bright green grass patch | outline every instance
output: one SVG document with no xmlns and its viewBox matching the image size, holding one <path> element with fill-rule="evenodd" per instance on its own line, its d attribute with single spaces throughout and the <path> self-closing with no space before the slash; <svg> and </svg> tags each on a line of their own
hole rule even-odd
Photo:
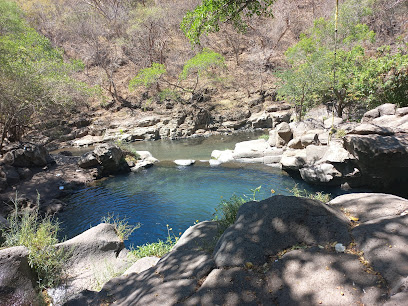
<svg viewBox="0 0 408 306">
<path fill-rule="evenodd" d="M 169 228 L 169 225 L 167 225 L 168 235 L 166 240 L 158 240 L 158 242 L 143 244 L 145 245 L 138 246 L 130 251 L 128 256 L 133 260 L 136 260 L 145 257 L 152 256 L 161 257 L 170 252 L 179 239 L 179 237 L 175 236 L 172 232 L 172 228 Z"/>
</svg>

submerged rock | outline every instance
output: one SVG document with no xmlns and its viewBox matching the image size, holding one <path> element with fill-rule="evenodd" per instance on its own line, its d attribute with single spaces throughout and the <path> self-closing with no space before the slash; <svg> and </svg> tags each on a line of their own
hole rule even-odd
<svg viewBox="0 0 408 306">
<path fill-rule="evenodd" d="M 194 164 L 195 162 L 195 160 L 174 160 L 174 163 L 180 166 L 190 166 Z"/>
</svg>

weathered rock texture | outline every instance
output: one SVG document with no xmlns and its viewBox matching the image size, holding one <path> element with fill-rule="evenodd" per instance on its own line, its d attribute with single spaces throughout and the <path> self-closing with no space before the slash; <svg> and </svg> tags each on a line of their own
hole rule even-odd
<svg viewBox="0 0 408 306">
<path fill-rule="evenodd" d="M 124 154 L 120 148 L 114 145 L 108 144 L 102 144 L 96 146 L 93 152 L 85 153 L 81 158 L 78 163 L 79 166 L 86 169 L 89 168 L 97 168 L 97 177 L 99 178 L 113 174 L 128 172 L 130 171 L 130 168 L 126 161 L 125 162 Z"/>
<path fill-rule="evenodd" d="M 131 265 L 127 258 L 128 251 L 124 248 L 124 243 L 119 238 L 113 225 L 102 223 L 69 240 L 56 245 L 57 248 L 63 248 L 69 256 L 66 263 L 66 272 L 68 276 L 66 284 L 58 290 L 52 290 L 47 293 L 61 303 L 68 299 L 73 295 L 84 289 L 89 290 L 97 290 L 101 285 L 114 276 L 122 273 Z"/>
<path fill-rule="evenodd" d="M 394 192 L 403 194 L 407 193 L 405 186 L 408 182 L 408 111 L 404 108 L 398 108 L 392 104 L 384 104 L 368 112 L 364 116 L 361 124 L 345 122 L 340 118 L 328 119 L 324 122 L 314 119 L 306 119 L 305 121 L 288 123 L 284 122 L 277 124 L 274 129 L 270 130 L 268 141 L 256 140 L 238 143 L 233 151 L 214 151 L 212 157 L 216 159 L 212 164 L 217 165 L 224 162 L 237 161 L 241 162 L 262 163 L 291 172 L 299 172 L 303 180 L 309 183 L 315 184 L 339 186 L 345 184 L 352 187 L 366 186 L 384 189 L 392 187 Z"/>
<path fill-rule="evenodd" d="M 70 300 L 66 305 L 97 305 L 103 304 L 128 305 L 318 305 L 405 305 L 408 292 L 407 216 L 408 210 L 408 200 L 386 194 L 351 194 L 336 198 L 327 205 L 315 200 L 276 196 L 263 201 L 246 203 L 240 209 L 235 223 L 220 236 L 218 222 L 202 222 L 192 227 L 185 232 L 171 252 L 159 260 L 156 265 L 138 273 L 133 273 L 113 279 L 106 283 L 100 292 L 84 291 Z M 345 252 L 335 253 L 334 246 L 338 242 L 347 247 Z"/>
<path fill-rule="evenodd" d="M 28 258 L 29 252 L 27 248 L 22 246 L 17 246 L 0 250 L 0 305 L 37 305 L 38 303 L 37 299 L 38 295 L 36 291 L 36 278 L 28 263 Z"/>
</svg>

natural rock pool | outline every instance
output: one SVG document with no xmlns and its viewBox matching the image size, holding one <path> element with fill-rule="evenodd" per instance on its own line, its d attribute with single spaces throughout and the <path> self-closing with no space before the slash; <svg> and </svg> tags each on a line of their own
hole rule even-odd
<svg viewBox="0 0 408 306">
<path fill-rule="evenodd" d="M 63 235 L 70 238 L 100 223 L 102 217 L 112 214 L 121 218 L 126 218 L 129 224 L 136 224 L 140 222 L 142 226 L 134 232 L 126 244 L 135 246 L 167 238 L 167 223 L 172 230 L 173 234 L 177 236 L 197 221 L 212 220 L 216 208 L 222 199 L 229 199 L 233 194 L 250 197 L 250 190 L 262 186 L 256 199 L 264 199 L 274 194 L 290 195 L 290 191 L 297 183 L 299 188 L 314 192 L 322 188 L 309 186 L 301 180 L 290 177 L 285 172 L 259 164 L 226 164 L 216 167 L 210 167 L 208 162 L 199 162 L 199 160 L 209 160 L 212 150 L 233 149 L 236 142 L 258 138 L 263 132 L 252 133 L 241 133 L 230 136 L 220 135 L 204 138 L 188 139 L 176 141 L 164 140 L 149 142 L 144 141 L 132 144 L 136 150 L 147 150 L 163 162 L 141 172 L 118 176 L 97 182 L 96 186 L 88 187 L 77 191 L 65 200 L 67 207 L 59 216 L 63 230 Z M 197 159 L 195 166 L 183 167 L 174 164 L 173 159 Z M 334 195 L 342 192 L 338 189 L 326 190 Z"/>
<path fill-rule="evenodd" d="M 297 182 L 299 188 L 315 191 L 301 180 L 295 180 L 278 170 L 270 169 L 262 170 L 242 165 L 223 167 L 212 167 L 201 165 L 182 167 L 174 165 L 164 166 L 158 165 L 142 172 L 119 176 L 98 183 L 98 186 L 85 188 L 76 192 L 67 200 L 69 204 L 67 209 L 59 215 L 64 230 L 63 234 L 70 238 L 100 223 L 102 217 L 110 213 L 128 219 L 129 224 L 135 224 L 139 222 L 143 225 L 134 232 L 126 244 L 140 245 L 149 242 L 155 242 L 159 239 L 167 239 L 167 223 L 177 236 L 197 221 L 212 220 L 215 209 L 222 199 L 229 199 L 233 194 L 250 196 L 250 189 L 262 186 L 256 199 L 263 199 L 272 195 L 271 188 L 278 194 L 290 195 L 289 191 Z"/>
</svg>

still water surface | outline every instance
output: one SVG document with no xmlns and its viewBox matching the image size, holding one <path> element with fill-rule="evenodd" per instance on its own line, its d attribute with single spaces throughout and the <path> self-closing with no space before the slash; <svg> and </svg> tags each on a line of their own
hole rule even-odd
<svg viewBox="0 0 408 306">
<path fill-rule="evenodd" d="M 250 189 L 262 186 L 257 198 L 262 199 L 271 196 L 271 188 L 278 194 L 290 195 L 289 190 L 298 182 L 300 188 L 312 189 L 304 183 L 295 180 L 279 171 L 264 171 L 243 167 L 213 167 L 196 165 L 191 167 L 168 166 L 156 166 L 142 172 L 119 176 L 100 182 L 98 186 L 86 188 L 78 191 L 67 200 L 69 207 L 59 217 L 66 236 L 70 238 L 100 223 L 101 218 L 109 213 L 126 218 L 131 225 L 139 222 L 143 225 L 132 234 L 128 244 L 139 245 L 149 242 L 155 242 L 158 238 L 165 239 L 167 234 L 167 223 L 176 235 L 183 232 L 197 220 L 201 221 L 212 219 L 215 208 L 222 199 L 228 199 L 233 195 L 251 194 Z"/>
<path fill-rule="evenodd" d="M 284 172 L 261 165 L 230 164 L 217 167 L 210 167 L 208 163 L 197 162 L 194 166 L 186 167 L 177 166 L 172 162 L 162 162 L 149 169 L 136 173 L 118 176 L 99 182 L 97 186 L 89 187 L 79 190 L 65 200 L 68 204 L 68 208 L 58 216 L 64 230 L 63 234 L 70 238 L 100 223 L 102 217 L 112 214 L 128 220 L 129 224 L 141 223 L 142 227 L 134 232 L 127 244 L 139 245 L 150 242 L 154 242 L 158 239 L 167 239 L 167 224 L 173 229 L 173 233 L 177 235 L 183 232 L 196 221 L 211 220 L 216 207 L 222 199 L 228 199 L 235 194 L 239 196 L 251 194 L 249 190 L 262 186 L 256 199 L 263 199 L 272 195 L 271 190 L 277 194 L 290 195 L 289 190 L 297 183 L 299 188 L 313 192 L 317 190 L 300 180 L 290 177 Z M 148 150 L 157 158 L 163 161 L 171 161 L 175 159 L 209 159 L 213 149 L 233 149 L 236 142 L 259 138 L 260 134 L 266 133 L 261 131 L 253 133 L 241 133 L 230 136 L 220 135 L 206 138 L 188 139 L 176 141 L 164 140 L 149 142 L 143 141 L 132 145 L 138 150 Z M 330 193 L 340 193 L 337 188 Z"/>
</svg>

